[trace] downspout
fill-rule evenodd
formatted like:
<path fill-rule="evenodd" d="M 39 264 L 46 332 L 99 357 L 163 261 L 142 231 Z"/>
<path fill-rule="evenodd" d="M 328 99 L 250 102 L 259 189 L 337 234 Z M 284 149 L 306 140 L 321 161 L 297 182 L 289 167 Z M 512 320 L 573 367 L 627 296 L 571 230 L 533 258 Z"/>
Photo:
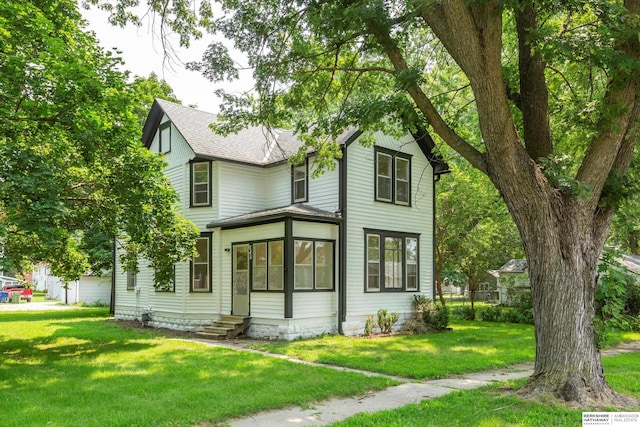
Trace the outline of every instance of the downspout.
<path fill-rule="evenodd" d="M 433 177 L 432 202 L 432 234 L 433 232 L 432 247 L 432 292 L 431 299 L 435 301 L 437 292 L 436 281 L 436 270 L 437 266 L 436 251 L 436 237 L 437 239 L 436 232 L 436 182 L 440 180 L 440 175 L 436 175 Z"/>
<path fill-rule="evenodd" d="M 343 220 L 338 224 L 339 230 L 339 267 L 338 290 L 338 331 L 341 335 L 344 333 L 342 325 L 346 320 L 346 298 L 347 240 L 346 236 L 347 220 L 346 191 L 346 163 L 347 152 L 345 143 L 342 149 L 342 156 L 339 160 L 339 211 Z"/>
<path fill-rule="evenodd" d="M 114 237 L 113 241 L 112 260 L 112 264 L 111 291 L 111 295 L 109 309 L 109 314 L 114 315 L 115 313 L 115 300 L 116 294 L 115 290 L 116 282 L 116 240 Z"/>

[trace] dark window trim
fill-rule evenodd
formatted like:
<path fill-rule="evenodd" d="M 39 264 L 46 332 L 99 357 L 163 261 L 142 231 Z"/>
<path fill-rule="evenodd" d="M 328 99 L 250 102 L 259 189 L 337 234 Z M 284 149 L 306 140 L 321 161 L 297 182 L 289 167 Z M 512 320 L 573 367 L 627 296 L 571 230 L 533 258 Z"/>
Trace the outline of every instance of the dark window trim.
<path fill-rule="evenodd" d="M 420 292 L 420 233 L 410 233 L 373 229 L 364 229 L 364 289 L 365 293 L 398 292 Z M 386 288 L 384 282 L 385 272 L 384 251 L 384 245 L 386 237 L 400 238 L 402 242 L 402 264 L 403 268 L 402 281 L 402 288 Z M 380 243 L 379 249 L 380 253 L 379 278 L 379 287 L 376 289 L 370 289 L 368 286 L 368 235 L 378 235 Z M 406 247 L 406 238 L 415 238 L 417 242 L 416 269 L 416 279 L 417 287 L 414 289 L 407 289 L 407 270 Z"/>
<path fill-rule="evenodd" d="M 291 167 L 291 203 L 301 203 L 308 202 L 309 198 L 309 165 L 308 158 L 305 157 L 304 164 L 295 165 Z M 296 199 L 295 188 L 296 190 L 295 181 L 295 169 L 301 167 L 305 167 L 305 176 L 304 181 L 305 193 L 304 198 Z"/>
<path fill-rule="evenodd" d="M 387 203 L 411 207 L 412 205 L 412 155 L 383 147 L 375 146 L 374 149 L 374 200 L 383 203 Z M 378 154 L 381 153 L 391 157 L 391 198 L 388 200 L 378 198 Z M 407 160 L 409 169 L 408 194 L 408 202 L 401 202 L 397 201 L 396 192 L 397 183 L 396 168 L 396 158 L 401 158 Z"/>
<path fill-rule="evenodd" d="M 169 121 L 162 123 L 159 127 L 158 133 L 159 147 L 159 153 L 167 153 L 171 152 L 171 140 L 172 130 L 171 121 Z M 162 149 L 165 145 L 165 141 L 163 141 L 162 135 L 162 131 L 168 128 L 169 128 L 169 139 L 167 143 L 168 145 L 168 149 Z"/>
<path fill-rule="evenodd" d="M 212 271 L 212 263 L 213 255 L 212 257 L 213 241 L 213 232 L 201 232 L 199 237 L 200 239 L 204 238 L 208 238 L 208 250 L 209 254 L 207 262 L 208 264 L 208 277 L 209 281 L 208 285 L 208 289 L 204 290 L 199 289 L 197 290 L 193 289 L 194 269 L 194 262 L 192 257 L 189 263 L 190 267 L 189 274 L 189 292 L 196 294 L 205 294 L 212 293 L 213 284 Z"/>
<path fill-rule="evenodd" d="M 291 257 L 293 261 L 293 292 L 335 292 L 336 288 L 336 280 L 335 276 L 336 270 L 336 240 L 317 238 L 312 238 L 296 237 L 292 239 L 293 241 L 293 251 Z M 306 289 L 296 289 L 295 286 L 295 241 L 310 241 L 313 243 L 312 256 L 312 279 L 313 281 L 312 288 Z M 315 257 L 316 253 L 316 242 L 326 242 L 332 244 L 332 288 L 322 288 L 320 289 L 316 288 L 315 278 L 316 272 L 316 261 Z"/>
<path fill-rule="evenodd" d="M 212 175 L 212 161 L 193 161 L 189 163 L 190 178 L 189 183 L 190 208 L 209 207 L 213 206 L 212 205 L 212 184 L 213 180 Z M 194 204 L 194 194 L 193 190 L 194 184 L 194 165 L 204 163 L 208 163 L 208 200 L 207 204 Z"/>

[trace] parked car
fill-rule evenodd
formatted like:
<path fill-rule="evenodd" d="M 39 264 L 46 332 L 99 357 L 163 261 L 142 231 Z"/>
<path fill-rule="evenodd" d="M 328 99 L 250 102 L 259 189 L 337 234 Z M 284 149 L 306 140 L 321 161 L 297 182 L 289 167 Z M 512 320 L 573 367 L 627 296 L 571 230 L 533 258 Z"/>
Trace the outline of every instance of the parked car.
<path fill-rule="evenodd" d="M 11 295 L 16 292 L 20 292 L 20 299 L 25 299 L 28 303 L 32 301 L 33 292 L 32 289 L 26 289 L 23 285 L 19 284 L 9 284 L 2 287 L 2 291 L 8 293 L 8 301 L 12 300 L 11 299 Z"/>

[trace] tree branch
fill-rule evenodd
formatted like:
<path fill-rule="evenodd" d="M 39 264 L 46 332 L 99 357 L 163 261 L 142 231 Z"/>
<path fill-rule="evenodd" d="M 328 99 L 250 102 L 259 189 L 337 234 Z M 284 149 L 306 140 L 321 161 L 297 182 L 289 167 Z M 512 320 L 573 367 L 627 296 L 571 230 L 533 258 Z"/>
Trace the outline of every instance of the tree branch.
<path fill-rule="evenodd" d="M 437 134 L 452 148 L 471 163 L 475 167 L 487 175 L 488 170 L 484 154 L 479 151 L 462 138 L 450 127 L 446 123 L 436 109 L 429 98 L 420 87 L 416 81 L 408 83 L 406 89 L 418 108 L 422 113 Z M 368 30 L 377 40 L 383 48 L 394 67 L 397 72 L 410 71 L 407 63 L 395 40 L 390 35 L 390 29 L 381 25 L 370 18 L 367 22 Z"/>
<path fill-rule="evenodd" d="M 522 111 L 525 147 L 530 157 L 534 160 L 549 156 L 553 151 L 553 146 L 549 121 L 548 92 L 544 74 L 545 64 L 540 55 L 532 52 L 531 44 L 529 38 L 529 31 L 537 29 L 536 13 L 531 3 L 527 3 L 520 9 L 516 9 L 516 21 L 519 49 L 519 64 L 520 94 L 518 106 Z"/>

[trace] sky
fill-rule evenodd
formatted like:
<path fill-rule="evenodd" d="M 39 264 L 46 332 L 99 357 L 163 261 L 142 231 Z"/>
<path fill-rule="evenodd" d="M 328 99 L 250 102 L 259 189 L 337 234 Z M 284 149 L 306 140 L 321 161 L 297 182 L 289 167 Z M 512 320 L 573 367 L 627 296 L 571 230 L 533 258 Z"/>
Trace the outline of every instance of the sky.
<path fill-rule="evenodd" d="M 121 51 L 120 55 L 125 63 L 124 69 L 129 70 L 132 75 L 147 77 L 151 72 L 155 72 L 159 77 L 164 79 L 173 89 L 176 96 L 185 105 L 195 105 L 198 109 L 214 113 L 219 111 L 218 105 L 220 101 L 213 92 L 222 85 L 210 82 L 202 76 L 199 72 L 186 70 L 184 63 L 200 60 L 208 44 L 206 36 L 201 40 L 193 41 L 189 48 L 182 48 L 178 45 L 176 37 L 173 47 L 181 63 L 163 64 L 163 50 L 157 35 L 154 35 L 150 25 L 145 24 L 140 28 L 130 25 L 123 29 L 109 24 L 107 20 L 108 14 L 93 8 L 88 11 L 82 10 L 83 15 L 89 23 L 87 29 L 95 33 L 103 48 L 108 49 L 116 48 Z M 250 83 L 246 79 L 238 82 L 223 84 L 228 91 L 239 92 L 250 88 Z"/>

